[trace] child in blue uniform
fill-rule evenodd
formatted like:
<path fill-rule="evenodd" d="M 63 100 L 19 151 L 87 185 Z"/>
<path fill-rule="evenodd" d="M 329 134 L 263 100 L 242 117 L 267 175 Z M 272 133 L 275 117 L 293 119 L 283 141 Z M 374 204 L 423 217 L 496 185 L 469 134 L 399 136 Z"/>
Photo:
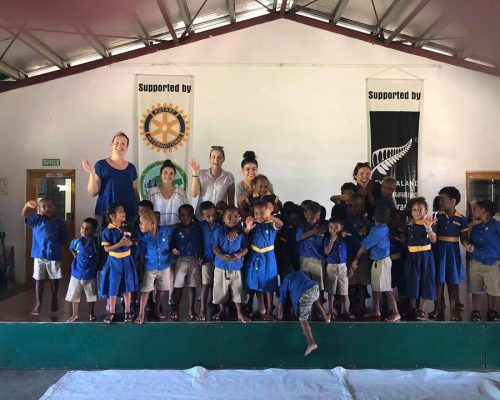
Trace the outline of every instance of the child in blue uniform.
<path fill-rule="evenodd" d="M 353 194 L 357 193 L 357 188 L 355 184 L 351 182 L 345 182 L 341 187 L 341 195 L 335 195 L 330 197 L 330 200 L 335 203 L 331 211 L 331 218 L 342 221 L 348 216 L 351 199 Z"/>
<path fill-rule="evenodd" d="M 202 278 L 201 299 L 200 310 L 197 319 L 201 321 L 205 321 L 207 317 L 206 309 L 210 290 L 213 288 L 214 280 L 214 266 L 215 254 L 213 250 L 213 232 L 221 225 L 220 223 L 219 214 L 214 204 L 209 201 L 205 201 L 200 204 L 200 211 L 203 219 L 200 223 L 203 245 L 203 261 L 201 274 Z"/>
<path fill-rule="evenodd" d="M 124 322 L 132 322 L 133 318 L 130 312 L 131 298 L 131 293 L 138 289 L 138 278 L 134 262 L 131 253 L 131 248 L 134 244 L 132 240 L 132 234 L 124 224 L 126 220 L 126 214 L 123 206 L 118 203 L 112 203 L 107 210 L 107 220 L 110 221 L 106 228 L 101 232 L 101 244 L 108 255 L 102 274 L 99 290 L 99 295 L 105 298 L 109 298 L 109 314 L 104 318 L 104 323 L 109 324 L 114 320 L 115 316 L 116 302 L 117 296 L 123 294 L 125 311 Z"/>
<path fill-rule="evenodd" d="M 213 250 L 215 254 L 215 265 L 213 285 L 213 302 L 220 305 L 220 311 L 212 317 L 215 320 L 224 320 L 227 316 L 227 303 L 229 296 L 229 292 L 231 292 L 231 298 L 236 307 L 238 320 L 244 323 L 251 321 L 243 312 L 242 304 L 245 300 L 246 296 L 243 285 L 243 278 L 241 272 L 243 264 L 243 258 L 248 252 L 246 235 L 242 231 L 240 224 L 241 217 L 237 208 L 233 206 L 230 206 L 224 211 L 223 218 L 224 225 L 218 225 L 213 234 L 212 240 L 213 244 Z"/>
<path fill-rule="evenodd" d="M 475 222 L 472 228 L 470 237 L 471 245 L 465 248 L 471 254 L 471 258 L 469 272 L 469 289 L 472 294 L 472 304 L 471 321 L 481 321 L 481 316 L 479 310 L 479 301 L 482 294 L 486 291 L 488 298 L 488 309 L 487 319 L 490 321 L 500 321 L 500 222 L 493 218 L 497 211 L 496 204 L 488 200 L 483 200 L 477 202 L 473 210 Z"/>
<path fill-rule="evenodd" d="M 436 267 L 436 297 L 435 308 L 433 312 L 429 313 L 429 318 L 433 319 L 442 318 L 442 301 L 445 282 L 447 286 L 450 304 L 450 321 L 458 321 L 462 320 L 460 313 L 463 309 L 463 305 L 459 300 L 459 284 L 465 277 L 465 271 L 460 252 L 459 241 L 465 246 L 470 246 L 468 235 L 468 223 L 466 218 L 456 211 L 456 205 L 459 204 L 461 197 L 460 192 L 454 187 L 444 187 L 439 191 L 440 211 L 436 215 L 436 223 L 435 230 L 437 234 L 437 241 L 434 247 L 434 252 Z"/>
<path fill-rule="evenodd" d="M 25 220 L 26 225 L 30 226 L 33 230 L 31 255 L 34 260 L 34 269 L 33 278 L 35 279 L 36 297 L 36 304 L 30 314 L 39 315 L 42 303 L 44 278 L 48 275 L 52 294 L 51 307 L 51 311 L 54 312 L 58 310 L 57 294 L 59 285 L 59 279 L 62 278 L 61 263 L 61 247 L 68 239 L 66 227 L 64 221 L 56 217 L 56 210 L 53 201 L 48 198 L 44 198 L 38 201 L 32 199 L 26 203 L 21 213 Z"/>
<path fill-rule="evenodd" d="M 268 203 L 263 202 L 254 204 L 254 217 L 249 216 L 246 220 L 246 224 L 245 233 L 250 234 L 251 251 L 248 260 L 245 278 L 248 289 L 257 291 L 257 295 L 260 318 L 264 320 L 272 320 L 273 298 L 273 294 L 278 288 L 278 276 L 277 265 L 274 250 L 274 244 L 277 232 L 282 227 L 283 222 L 272 215 L 272 206 Z M 264 292 L 266 295 L 267 305 L 264 300 Z"/>
<path fill-rule="evenodd" d="M 141 325 L 145 320 L 145 310 L 147 301 L 150 294 L 153 290 L 156 290 L 154 316 L 159 319 L 165 319 L 166 315 L 162 313 L 161 308 L 163 293 L 171 290 L 171 273 L 170 269 L 171 263 L 170 241 L 174 226 L 170 225 L 159 226 L 159 216 L 153 211 L 146 208 L 140 211 L 140 229 L 142 234 L 140 244 L 141 261 L 144 265 L 144 274 L 141 289 L 139 312 L 135 322 Z"/>
<path fill-rule="evenodd" d="M 173 295 L 174 304 L 171 316 L 172 320 L 177 321 L 179 317 L 179 307 L 182 296 L 183 288 L 187 286 L 189 297 L 189 304 L 188 308 L 189 318 L 192 321 L 196 320 L 196 315 L 194 310 L 194 306 L 196 293 L 196 288 L 200 286 L 201 282 L 201 269 L 200 267 L 203 253 L 202 248 L 202 240 L 201 231 L 198 224 L 194 222 L 194 208 L 189 204 L 185 204 L 179 207 L 179 216 L 181 223 L 177 225 L 172 235 L 172 254 L 177 257 L 174 273 L 174 286 Z"/>
<path fill-rule="evenodd" d="M 273 207 L 273 213 L 277 213 L 281 208 L 281 203 L 278 196 L 272 193 L 270 189 L 270 185 L 269 181 L 267 177 L 263 175 L 259 175 L 252 180 L 253 189 L 252 194 L 247 197 L 246 202 L 246 206 L 248 207 L 248 211 L 251 213 L 254 206 L 256 202 L 260 202 L 271 203 Z"/>
<path fill-rule="evenodd" d="M 82 222 L 80 229 L 81 237 L 73 239 L 70 245 L 70 250 L 74 257 L 71 267 L 71 276 L 66 297 L 66 301 L 72 302 L 72 315 L 66 322 L 76 322 L 78 319 L 78 310 L 82 291 L 84 291 L 89 307 L 89 321 L 95 321 L 94 306 L 97 299 L 97 268 L 99 267 L 100 255 L 100 247 L 98 239 L 95 234 L 98 222 L 93 218 L 85 218 Z"/>
<path fill-rule="evenodd" d="M 284 211 L 284 223 L 282 228 L 277 235 L 277 247 L 281 248 L 279 249 L 280 258 L 277 254 L 278 270 L 282 281 L 286 274 L 292 271 L 296 271 L 300 269 L 298 245 L 296 238 L 296 233 L 298 225 L 301 223 L 304 215 L 302 208 L 300 206 L 293 204 Z"/>
<path fill-rule="evenodd" d="M 406 298 L 404 271 L 404 263 L 406 254 L 405 243 L 405 236 L 406 216 L 404 212 L 399 210 L 391 210 L 391 219 L 389 223 L 390 253 L 392 264 L 391 272 L 392 278 L 392 287 L 397 289 L 399 305 L 400 310 L 401 306 Z"/>
<path fill-rule="evenodd" d="M 407 295 L 410 300 L 410 307 L 417 320 L 422 321 L 426 320 L 425 307 L 426 300 L 434 300 L 436 295 L 435 290 L 435 266 L 434 259 L 431 248 L 431 243 L 436 243 L 436 234 L 432 231 L 432 226 L 437 221 L 427 214 L 428 206 L 424 198 L 420 197 L 411 200 L 409 206 L 411 213 L 412 221 L 406 227 L 406 241 L 408 253 L 405 262 L 405 278 Z M 420 299 L 417 311 L 416 303 L 418 298 Z"/>
<path fill-rule="evenodd" d="M 320 314 L 324 322 L 330 323 L 330 316 L 325 312 L 319 299 L 319 283 L 311 279 L 303 271 L 298 271 L 289 273 L 282 282 L 280 289 L 280 303 L 278 311 L 278 319 L 282 321 L 284 314 L 285 307 L 289 302 L 293 305 L 296 317 L 299 319 L 303 333 L 307 340 L 308 345 L 304 354 L 306 356 L 318 348 L 313 336 L 308 320 L 310 316 L 313 305 Z"/>
<path fill-rule="evenodd" d="M 390 209 L 383 205 L 379 205 L 374 209 L 373 218 L 376 224 L 371 229 L 369 233 L 361 242 L 361 246 L 353 263 L 351 268 L 355 270 L 358 262 L 365 252 L 369 252 L 370 257 L 373 262 L 371 269 L 371 283 L 373 295 L 373 311 L 366 316 L 380 319 L 381 315 L 380 308 L 380 299 L 383 292 L 386 296 L 392 313 L 386 318 L 386 322 L 395 322 L 401 319 L 392 289 L 392 281 L 391 270 L 392 264 L 390 256 L 390 247 L 389 230 L 387 223 L 390 219 Z"/>

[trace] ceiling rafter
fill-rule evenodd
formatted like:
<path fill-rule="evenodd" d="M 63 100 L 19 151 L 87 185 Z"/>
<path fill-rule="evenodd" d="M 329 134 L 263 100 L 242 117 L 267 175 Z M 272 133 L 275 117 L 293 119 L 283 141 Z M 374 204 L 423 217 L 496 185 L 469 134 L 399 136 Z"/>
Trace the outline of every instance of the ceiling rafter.
<path fill-rule="evenodd" d="M 329 20 L 329 22 L 333 24 L 337 24 L 341 17 L 344 11 L 348 4 L 349 0 L 339 0 Z"/>
<path fill-rule="evenodd" d="M 385 41 L 385 45 L 389 44 L 393 39 L 397 37 L 402 30 L 415 18 L 430 1 L 431 0 L 421 0 L 416 6 L 408 15 L 397 27 L 388 37 Z"/>
<path fill-rule="evenodd" d="M 227 0 L 229 12 L 230 20 L 231 23 L 235 23 L 236 21 L 235 4 L 235 0 Z"/>
<path fill-rule="evenodd" d="M 131 20 L 137 33 L 138 33 L 141 38 L 141 40 L 144 44 L 144 45 L 148 46 L 152 44 L 152 40 L 147 29 L 144 25 L 138 14 L 137 14 L 135 10 L 131 9 L 130 11 L 129 9 L 129 17 Z"/>
<path fill-rule="evenodd" d="M 287 4 L 288 0 L 282 0 L 280 11 L 280 17 L 282 17 L 283 18 L 285 14 Z"/>
<path fill-rule="evenodd" d="M 172 20 L 166 4 L 163 0 L 156 0 L 157 5 L 160 10 L 160 11 L 165 22 L 165 23 L 174 43 L 178 44 L 179 42 L 178 38 L 172 23 L 171 20 Z"/>
<path fill-rule="evenodd" d="M 9 65 L 4 62 L 0 61 L 0 72 L 9 77 L 16 80 L 27 79 L 28 75 L 22 71 Z"/>
<path fill-rule="evenodd" d="M 194 32 L 192 25 L 191 27 L 191 22 L 192 20 L 191 15 L 189 9 L 185 0 L 176 0 L 181 16 L 187 30 L 188 30 L 188 34 L 193 34 Z"/>
<path fill-rule="evenodd" d="M 444 28 L 450 24 L 451 20 L 448 16 L 441 16 L 432 24 L 416 39 L 415 44 L 416 47 L 421 47 L 432 41 L 435 36 L 436 35 L 441 32 Z"/>
<path fill-rule="evenodd" d="M 381 35 L 386 27 L 390 22 L 393 16 L 397 14 L 398 11 L 400 11 L 401 7 L 405 5 L 408 6 L 408 3 L 403 0 L 394 0 L 382 16 L 373 29 L 372 34 L 373 36 L 377 36 Z"/>
<path fill-rule="evenodd" d="M 196 19 L 208 0 L 204 0 L 204 1 L 198 10 L 195 15 L 190 22 L 181 36 L 181 40 L 182 39 L 187 35 L 189 30 L 193 27 L 194 20 Z"/>
<path fill-rule="evenodd" d="M 89 27 L 84 24 L 80 22 L 73 22 L 72 25 L 76 32 L 80 34 L 99 55 L 104 58 L 109 55 L 105 45 L 99 40 Z"/>

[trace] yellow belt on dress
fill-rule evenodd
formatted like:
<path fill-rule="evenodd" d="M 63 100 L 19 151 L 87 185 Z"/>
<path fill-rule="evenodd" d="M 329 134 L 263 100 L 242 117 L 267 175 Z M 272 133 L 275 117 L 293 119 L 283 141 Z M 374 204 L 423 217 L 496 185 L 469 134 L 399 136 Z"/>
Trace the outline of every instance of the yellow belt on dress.
<path fill-rule="evenodd" d="M 391 260 L 397 260 L 402 258 L 402 254 L 400 253 L 394 253 L 396 254 L 391 254 L 390 256 Z"/>
<path fill-rule="evenodd" d="M 116 258 L 124 258 L 130 255 L 131 253 L 131 251 L 129 250 L 122 252 L 112 252 L 114 251 L 109 252 L 109 255 Z"/>
<path fill-rule="evenodd" d="M 274 250 L 274 245 L 269 246 L 264 248 L 259 248 L 253 245 L 251 245 L 251 249 L 259 253 L 265 253 Z"/>
<path fill-rule="evenodd" d="M 428 245 L 420 246 L 408 246 L 408 251 L 412 253 L 419 252 L 421 252 L 431 250 L 431 246 L 429 243 Z"/>
<path fill-rule="evenodd" d="M 439 241 L 450 242 L 459 242 L 459 237 L 442 236 L 438 236 L 437 238 Z"/>

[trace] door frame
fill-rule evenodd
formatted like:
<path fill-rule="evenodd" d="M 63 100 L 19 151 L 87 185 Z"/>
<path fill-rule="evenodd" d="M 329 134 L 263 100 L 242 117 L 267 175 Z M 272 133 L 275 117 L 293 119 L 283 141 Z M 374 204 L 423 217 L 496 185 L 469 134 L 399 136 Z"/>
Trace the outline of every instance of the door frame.
<path fill-rule="evenodd" d="M 467 217 L 471 217 L 470 203 L 471 205 L 470 190 L 470 185 L 471 181 L 476 180 L 490 180 L 488 179 L 496 180 L 500 180 L 500 171 L 466 171 L 466 211 Z M 500 209 L 496 214 L 495 218 L 500 213 Z"/>
<path fill-rule="evenodd" d="M 58 169 L 50 168 L 46 169 L 26 169 L 26 178 L 25 201 L 26 201 L 36 198 L 37 187 L 32 183 L 35 178 L 47 177 L 47 174 L 62 174 L 61 178 L 71 179 L 71 200 L 72 218 L 69 224 L 65 223 L 68 229 L 68 246 L 71 239 L 75 238 L 75 218 L 76 210 L 75 206 L 76 202 L 75 183 L 76 173 L 76 169 Z M 25 283 L 32 283 L 32 276 L 33 264 L 31 254 L 32 234 L 32 230 L 25 225 Z M 63 252 L 63 257 L 66 250 L 69 254 L 69 249 L 65 249 Z M 63 266 L 63 270 L 68 267 Z"/>

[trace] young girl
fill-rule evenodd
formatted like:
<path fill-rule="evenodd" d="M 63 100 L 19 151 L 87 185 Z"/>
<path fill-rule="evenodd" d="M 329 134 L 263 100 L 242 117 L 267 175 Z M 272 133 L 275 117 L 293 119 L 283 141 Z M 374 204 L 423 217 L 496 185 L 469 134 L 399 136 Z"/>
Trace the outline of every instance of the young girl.
<path fill-rule="evenodd" d="M 406 240 L 408 253 L 405 262 L 405 273 L 406 289 L 412 311 L 415 315 L 417 320 L 423 321 L 427 319 L 424 310 L 426 300 L 434 300 L 436 288 L 435 285 L 435 266 L 434 259 L 431 248 L 431 243 L 436 243 L 436 234 L 432 231 L 432 226 L 437 221 L 427 214 L 428 207 L 424 198 L 421 197 L 413 199 L 410 203 L 410 207 L 412 220 L 406 227 Z M 416 306 L 417 298 L 420 298 L 418 311 Z"/>
<path fill-rule="evenodd" d="M 251 250 L 247 265 L 246 278 L 247 288 L 257 292 L 259 312 L 260 318 L 264 320 L 272 320 L 273 298 L 273 294 L 278 288 L 278 280 L 277 265 L 274 250 L 274 244 L 277 232 L 282 227 L 283 222 L 272 215 L 272 207 L 268 203 L 258 202 L 254 204 L 254 217 L 249 216 L 246 220 L 246 224 L 245 233 L 249 234 L 251 232 L 250 240 Z M 267 304 L 267 310 L 264 298 L 264 293 L 266 294 Z"/>
<path fill-rule="evenodd" d="M 263 175 L 259 175 L 255 177 L 252 183 L 253 188 L 253 192 L 247 197 L 246 202 L 247 212 L 251 214 L 255 203 L 260 202 L 271 203 L 273 207 L 272 212 L 277 213 L 281 208 L 281 203 L 278 196 L 272 193 L 270 189 L 270 183 L 267 177 Z"/>
<path fill-rule="evenodd" d="M 101 234 L 101 244 L 108 255 L 106 263 L 103 269 L 99 290 L 100 297 L 109 297 L 109 312 L 103 322 L 108 324 L 112 322 L 115 316 L 116 299 L 119 294 L 123 293 L 125 311 L 124 322 L 132 322 L 132 317 L 130 311 L 131 293 L 138 289 L 138 279 L 130 248 L 133 244 L 131 233 L 124 224 L 126 218 L 126 214 L 123 206 L 118 203 L 112 203 L 107 210 L 107 218 L 110 223 L 108 225 Z"/>

